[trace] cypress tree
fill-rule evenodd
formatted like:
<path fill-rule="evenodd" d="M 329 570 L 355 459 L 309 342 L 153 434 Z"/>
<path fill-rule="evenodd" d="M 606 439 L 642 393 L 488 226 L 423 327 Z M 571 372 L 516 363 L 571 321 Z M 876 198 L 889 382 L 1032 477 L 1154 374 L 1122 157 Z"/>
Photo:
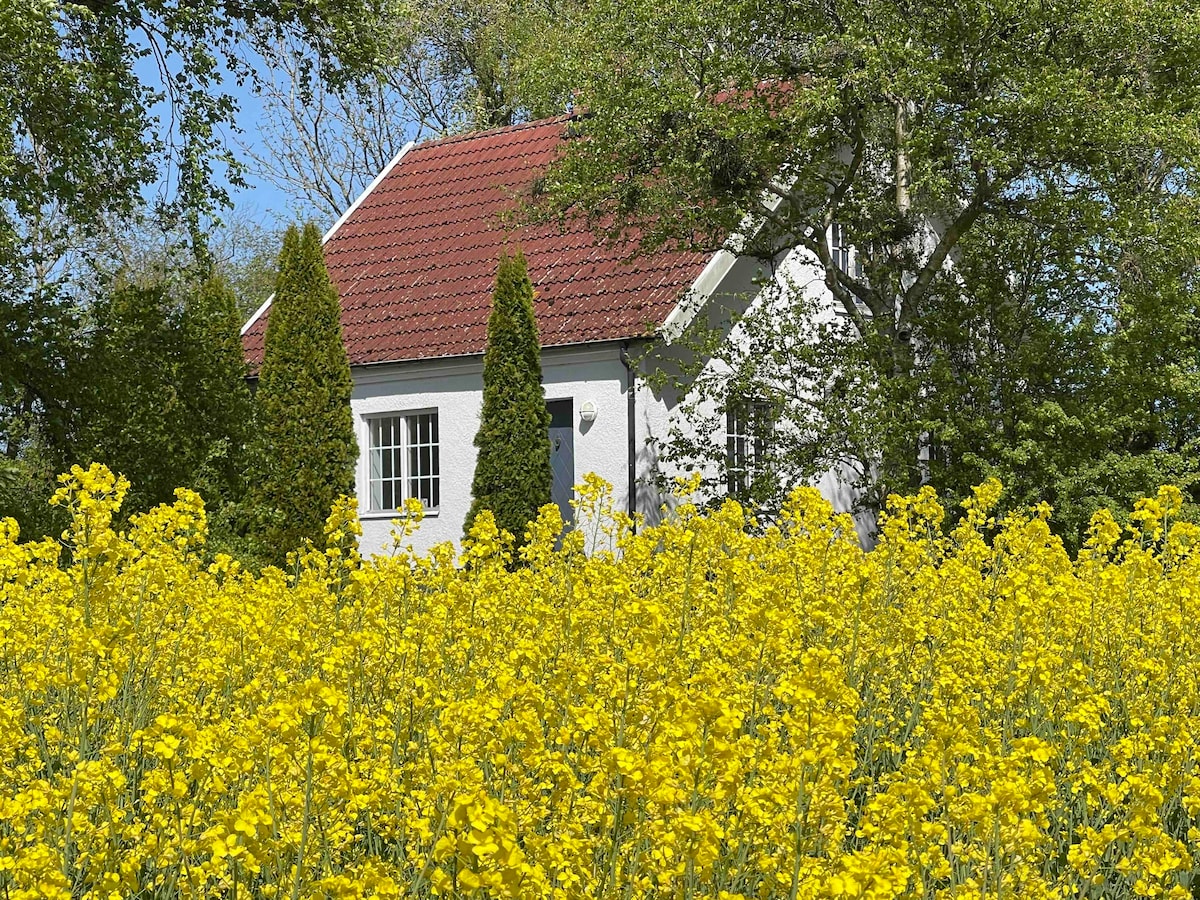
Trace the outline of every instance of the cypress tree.
<path fill-rule="evenodd" d="M 552 476 L 550 463 L 549 416 L 541 383 L 540 346 L 533 305 L 533 292 L 524 256 L 518 251 L 515 256 L 502 255 L 496 277 L 483 366 L 483 401 L 480 426 L 474 442 L 478 452 L 472 487 L 473 501 L 465 524 L 468 531 L 481 509 L 492 510 L 498 526 L 512 533 L 518 545 L 522 544 L 527 523 L 534 518 L 540 507 L 551 502 Z"/>
<path fill-rule="evenodd" d="M 341 333 L 339 301 L 324 264 L 320 235 L 311 222 L 301 230 L 292 225 L 285 235 L 265 337 L 264 354 L 256 397 L 258 427 L 254 457 L 254 504 L 264 558 L 280 561 L 289 550 L 298 549 L 306 539 L 320 544 L 323 525 L 339 495 L 353 493 L 357 447 L 350 404 L 352 381 Z"/>

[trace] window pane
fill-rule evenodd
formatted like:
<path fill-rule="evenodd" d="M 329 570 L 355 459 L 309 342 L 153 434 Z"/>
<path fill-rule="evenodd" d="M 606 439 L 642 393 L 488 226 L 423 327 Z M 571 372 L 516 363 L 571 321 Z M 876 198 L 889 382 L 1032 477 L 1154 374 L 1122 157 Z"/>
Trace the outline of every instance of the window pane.
<path fill-rule="evenodd" d="M 375 511 L 388 511 L 396 509 L 401 500 L 400 486 L 402 451 L 399 441 L 401 434 L 399 417 L 385 416 L 370 419 L 368 425 L 368 471 L 370 508 Z"/>
<path fill-rule="evenodd" d="M 399 415 L 372 420 L 370 436 L 373 451 L 371 458 L 372 503 L 388 504 L 384 509 L 393 509 L 402 504 L 406 498 L 419 499 L 429 508 L 436 509 L 440 499 L 438 429 L 437 412 Z M 375 481 L 381 484 L 377 491 Z"/>
<path fill-rule="evenodd" d="M 770 428 L 770 406 L 764 401 L 730 397 L 726 406 L 726 475 L 727 489 L 732 496 L 745 499 L 751 490 L 755 476 L 763 466 L 767 450 L 765 436 Z"/>

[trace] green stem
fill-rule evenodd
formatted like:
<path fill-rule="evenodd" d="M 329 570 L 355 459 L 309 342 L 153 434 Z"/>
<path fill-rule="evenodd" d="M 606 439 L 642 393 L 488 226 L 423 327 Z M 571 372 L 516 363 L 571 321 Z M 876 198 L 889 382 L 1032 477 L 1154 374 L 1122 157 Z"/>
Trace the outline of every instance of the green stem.
<path fill-rule="evenodd" d="M 305 796 L 300 838 L 291 895 L 291 900 L 298 900 L 309 827 L 312 798 L 313 776 L 313 757 L 312 744 L 313 736 L 309 737 L 305 776 Z"/>

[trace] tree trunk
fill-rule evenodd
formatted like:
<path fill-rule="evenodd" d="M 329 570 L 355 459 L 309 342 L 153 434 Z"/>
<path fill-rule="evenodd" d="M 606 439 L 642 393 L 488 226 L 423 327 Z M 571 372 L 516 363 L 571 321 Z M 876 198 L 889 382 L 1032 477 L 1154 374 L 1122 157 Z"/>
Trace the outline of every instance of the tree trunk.
<path fill-rule="evenodd" d="M 896 110 L 895 123 L 895 193 L 897 210 L 901 218 L 907 217 L 911 209 L 911 164 L 908 153 L 910 101 L 898 97 L 895 101 Z"/>

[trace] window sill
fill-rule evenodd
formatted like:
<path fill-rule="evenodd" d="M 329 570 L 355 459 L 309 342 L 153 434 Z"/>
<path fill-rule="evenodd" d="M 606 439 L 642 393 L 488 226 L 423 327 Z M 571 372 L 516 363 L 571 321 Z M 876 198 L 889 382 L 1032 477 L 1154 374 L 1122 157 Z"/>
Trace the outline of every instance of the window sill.
<path fill-rule="evenodd" d="M 392 511 L 364 511 L 359 513 L 359 519 L 363 521 L 386 520 L 394 520 L 399 518 L 403 518 L 403 512 L 394 510 Z M 423 517 L 426 519 L 438 518 L 440 510 L 435 509 L 433 510 L 426 510 Z"/>

